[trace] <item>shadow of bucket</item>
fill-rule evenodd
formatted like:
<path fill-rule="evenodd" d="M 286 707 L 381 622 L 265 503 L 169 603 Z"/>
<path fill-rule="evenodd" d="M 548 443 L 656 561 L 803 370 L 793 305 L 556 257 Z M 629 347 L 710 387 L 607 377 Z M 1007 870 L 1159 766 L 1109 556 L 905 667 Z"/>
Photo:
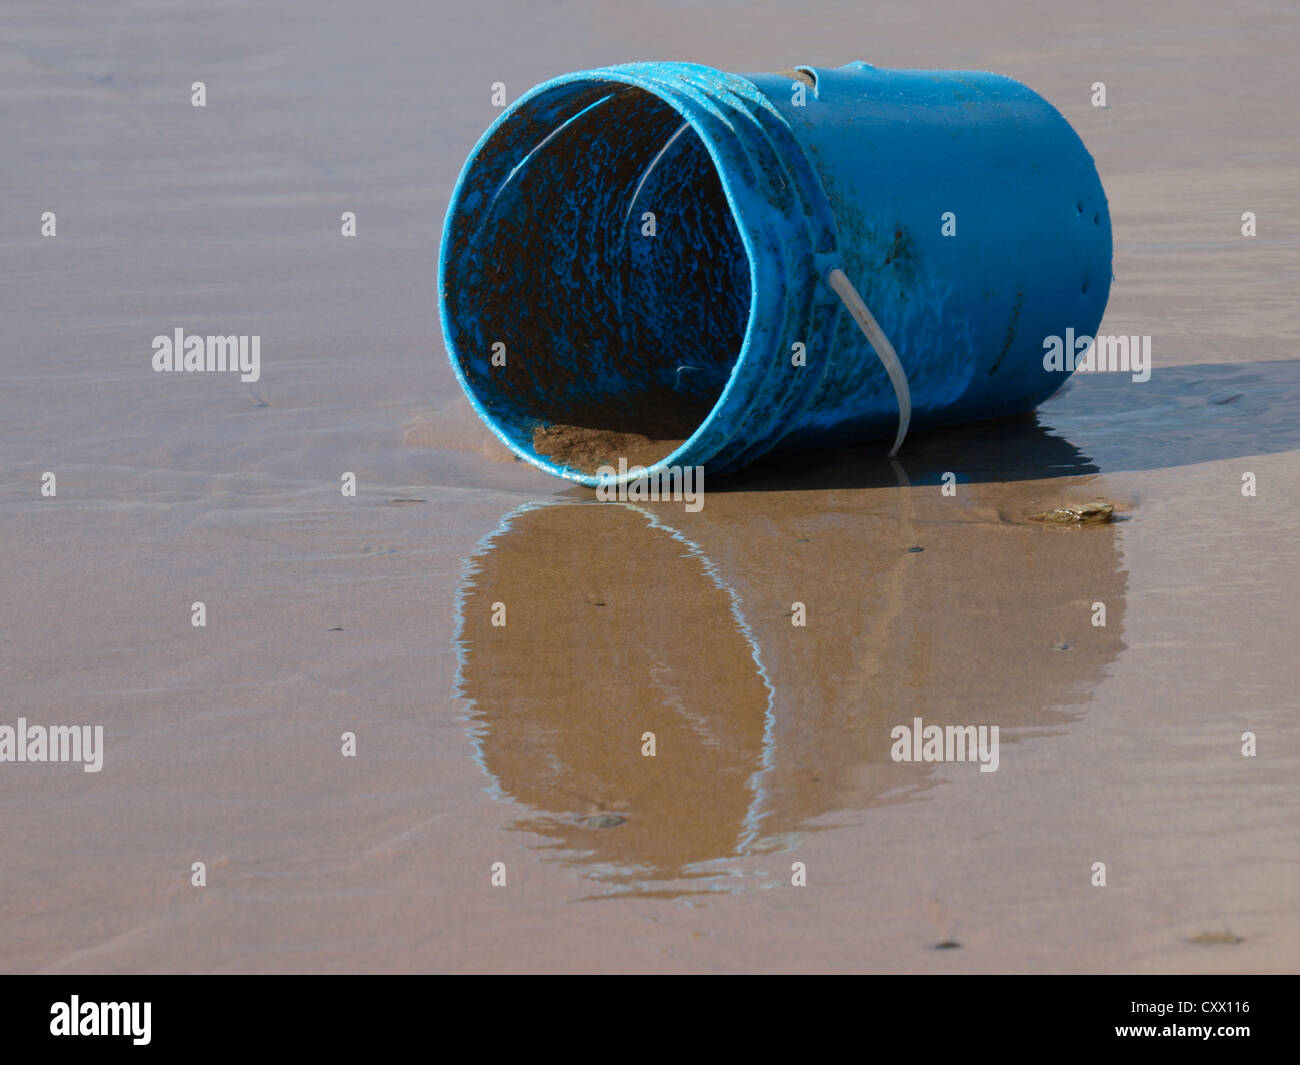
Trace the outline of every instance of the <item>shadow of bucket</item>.
<path fill-rule="evenodd" d="M 1090 156 L 1065 119 L 1043 99 L 1011 78 L 974 72 L 879 70 L 862 63 L 783 75 L 735 75 L 687 63 L 636 63 L 565 75 L 534 88 L 503 112 L 470 154 L 451 199 L 440 256 L 441 317 L 451 363 L 475 410 L 507 447 L 540 469 L 592 486 L 631 477 L 600 471 L 603 465 L 706 465 L 713 474 L 730 472 L 769 452 L 903 435 L 909 424 L 923 428 L 1007 416 L 1031 409 L 1062 385 L 1067 375 L 1044 367 L 1044 337 L 1095 333 L 1111 281 L 1111 232 L 1105 196 Z M 859 295 L 880 335 L 871 344 L 849 312 Z M 886 371 L 895 348 L 897 380 Z"/>

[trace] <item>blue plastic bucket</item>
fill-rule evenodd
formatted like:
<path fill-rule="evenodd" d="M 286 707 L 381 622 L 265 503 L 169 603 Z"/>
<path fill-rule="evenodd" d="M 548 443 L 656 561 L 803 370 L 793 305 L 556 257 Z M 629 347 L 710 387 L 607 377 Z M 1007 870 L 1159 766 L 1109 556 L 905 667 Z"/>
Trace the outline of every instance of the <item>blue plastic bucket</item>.
<path fill-rule="evenodd" d="M 639 470 L 611 475 L 600 466 L 706 466 L 710 473 L 732 472 L 768 452 L 882 438 L 900 443 L 907 426 L 927 428 L 1029 411 L 1062 385 L 1067 375 L 1044 368 L 1045 337 L 1094 334 L 1105 308 L 1111 277 L 1111 231 L 1106 199 L 1090 154 L 1054 107 L 1015 80 L 987 73 L 874 69 L 866 64 L 741 76 L 685 63 L 637 63 L 566 75 L 535 87 L 502 113 L 471 153 L 453 193 L 444 230 L 440 267 L 441 315 L 451 363 L 475 410 L 507 446 L 540 469 L 591 486 L 629 479 Z"/>

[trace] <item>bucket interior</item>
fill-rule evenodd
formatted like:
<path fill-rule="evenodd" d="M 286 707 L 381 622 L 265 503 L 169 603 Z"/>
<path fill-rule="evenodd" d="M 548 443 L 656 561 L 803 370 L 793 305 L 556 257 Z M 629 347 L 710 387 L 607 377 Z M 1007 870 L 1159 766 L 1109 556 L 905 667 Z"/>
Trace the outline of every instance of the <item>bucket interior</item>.
<path fill-rule="evenodd" d="M 524 101 L 478 150 L 465 172 L 444 251 L 444 300 L 451 351 L 480 406 L 518 449 L 588 475 L 602 465 L 653 465 L 688 439 L 716 404 L 742 347 L 751 305 L 749 259 L 713 162 L 697 132 L 665 100 L 634 86 L 592 81 L 563 84 Z"/>

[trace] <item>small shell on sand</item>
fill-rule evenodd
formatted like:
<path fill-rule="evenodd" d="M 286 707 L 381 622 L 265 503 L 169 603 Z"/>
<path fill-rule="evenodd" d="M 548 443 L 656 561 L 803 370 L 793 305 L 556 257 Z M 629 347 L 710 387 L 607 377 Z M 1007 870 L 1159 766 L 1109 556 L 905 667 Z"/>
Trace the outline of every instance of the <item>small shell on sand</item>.
<path fill-rule="evenodd" d="M 1096 502 L 1092 503 L 1062 505 L 1042 513 L 1031 515 L 1028 520 L 1060 524 L 1096 524 L 1112 522 L 1114 509 L 1112 504 Z"/>

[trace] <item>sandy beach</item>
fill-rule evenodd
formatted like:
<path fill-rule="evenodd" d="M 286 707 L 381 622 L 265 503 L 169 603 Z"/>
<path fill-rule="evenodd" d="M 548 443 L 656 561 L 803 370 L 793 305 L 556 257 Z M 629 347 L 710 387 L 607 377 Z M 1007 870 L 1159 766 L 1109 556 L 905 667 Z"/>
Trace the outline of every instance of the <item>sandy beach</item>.
<path fill-rule="evenodd" d="M 1297 703 L 1300 368 L 1296 7 L 1283 4 L 955 3 L 660 4 L 631 18 L 619 4 L 268 4 L 14 3 L 0 32 L 0 461 L 0 724 L 103 726 L 103 769 L 50 762 L 0 762 L 0 971 L 15 973 L 513 972 L 1278 973 L 1300 969 L 1300 720 Z M 1151 380 L 1079 374 L 1032 416 L 911 436 L 895 464 L 874 444 L 770 460 L 706 485 L 705 505 L 608 503 L 516 460 L 476 418 L 450 370 L 438 320 L 437 254 L 447 202 L 464 159 L 495 115 L 490 86 L 503 81 L 511 100 L 549 76 L 660 57 L 738 72 L 846 64 L 995 71 L 1023 81 L 1058 107 L 1092 152 L 1109 200 L 1116 253 L 1104 331 L 1153 337 Z M 151 339 L 175 331 L 261 336 L 259 377 L 153 372 Z M 891 759 L 891 729 L 914 722 L 1000 726 L 998 769 Z M 1030 520 L 1055 505 L 1112 502 L 1117 521 L 1073 529 Z"/>

